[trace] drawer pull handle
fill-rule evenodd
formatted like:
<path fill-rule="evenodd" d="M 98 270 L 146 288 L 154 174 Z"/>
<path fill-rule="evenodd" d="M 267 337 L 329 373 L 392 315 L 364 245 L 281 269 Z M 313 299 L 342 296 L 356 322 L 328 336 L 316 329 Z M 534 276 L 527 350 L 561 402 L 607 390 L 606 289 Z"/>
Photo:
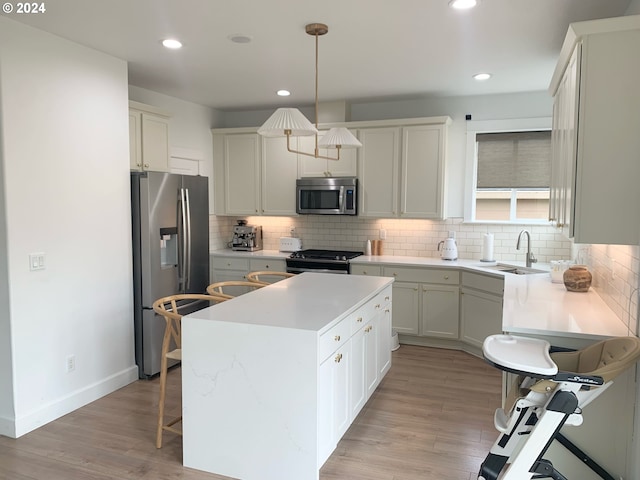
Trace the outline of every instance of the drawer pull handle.
<path fill-rule="evenodd" d="M 334 360 L 336 363 L 340 363 L 340 362 L 342 358 L 342 354 L 338 354 L 338 356 L 337 354 Z"/>
<path fill-rule="evenodd" d="M 336 335 L 334 338 L 334 340 L 339 342 L 341 338 L 340 335 Z"/>
<path fill-rule="evenodd" d="M 361 323 L 363 320 L 363 318 L 362 317 L 358 317 L 357 320 L 357 322 Z"/>
<path fill-rule="evenodd" d="M 369 326 L 365 328 L 365 332 L 367 332 L 367 333 L 371 331 L 372 330 L 372 326 L 370 324 Z"/>
<path fill-rule="evenodd" d="M 387 308 L 386 310 L 385 308 L 385 313 L 389 313 L 390 311 L 391 310 Z"/>
<path fill-rule="evenodd" d="M 381 305 L 380 304 L 376 304 L 375 307 L 377 309 L 379 309 Z"/>

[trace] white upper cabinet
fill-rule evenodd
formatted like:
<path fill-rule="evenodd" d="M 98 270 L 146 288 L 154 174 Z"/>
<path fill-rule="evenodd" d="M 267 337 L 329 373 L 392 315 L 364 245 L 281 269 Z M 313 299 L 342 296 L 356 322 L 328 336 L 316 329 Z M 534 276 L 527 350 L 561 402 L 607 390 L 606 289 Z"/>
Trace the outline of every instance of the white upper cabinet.
<path fill-rule="evenodd" d="M 640 203 L 640 190 L 637 186 L 640 175 L 640 98 L 637 80 L 640 74 L 640 15 L 573 23 L 567 34 L 549 90 L 554 97 L 553 158 L 550 219 L 578 243 L 638 245 L 640 239 L 640 218 L 636 211 Z"/>
<path fill-rule="evenodd" d="M 129 118 L 130 162 L 130 169 L 140 171 L 169 171 L 169 114 L 156 108 L 136 102 L 130 101 Z"/>
<path fill-rule="evenodd" d="M 403 127 L 402 159 L 401 166 L 402 177 L 401 184 L 401 195 L 400 216 L 410 218 L 443 218 L 444 186 L 444 169 L 446 141 L 446 129 L 444 125 L 420 125 Z"/>
<path fill-rule="evenodd" d="M 358 131 L 358 136 L 362 146 L 358 152 L 359 160 L 359 215 L 367 217 L 392 217 L 397 216 L 398 208 L 398 182 L 400 134 L 400 127 L 381 127 L 379 128 L 363 128 Z"/>
<path fill-rule="evenodd" d="M 436 117 L 410 120 L 389 121 L 390 125 L 373 128 L 362 127 L 358 131 L 358 136 L 363 145 L 358 152 L 358 166 L 360 183 L 359 214 L 368 217 L 432 218 L 437 219 L 444 219 L 444 197 L 447 126 L 452 120 L 448 117 Z M 386 122 L 373 122 L 379 125 Z"/>
<path fill-rule="evenodd" d="M 226 213 L 232 215 L 255 215 L 259 213 L 260 187 L 260 137 L 255 133 L 224 135 L 224 185 Z"/>
<path fill-rule="evenodd" d="M 296 215 L 295 202 L 298 155 L 287 151 L 286 144 L 286 137 L 262 137 L 262 190 L 261 215 Z"/>
<path fill-rule="evenodd" d="M 357 149 L 341 149 L 339 160 L 329 160 L 303 155 L 298 155 L 298 169 L 300 177 L 353 177 L 357 176 Z M 298 137 L 299 150 L 306 152 L 313 153 L 315 148 L 315 136 L 308 136 L 306 137 Z M 336 157 L 337 153 L 336 149 L 319 149 L 319 155 L 332 158 Z M 319 141 L 327 130 L 321 130 L 318 139 Z M 354 131 L 350 132 L 355 135 Z"/>
<path fill-rule="evenodd" d="M 295 204 L 296 177 L 357 177 L 359 182 L 358 215 L 375 218 L 444 218 L 444 173 L 446 157 L 446 141 L 447 125 L 452 121 L 448 116 L 397 120 L 351 122 L 346 124 L 362 143 L 360 149 L 346 149 L 341 152 L 339 161 L 322 159 L 287 151 L 285 137 L 270 138 L 259 136 L 256 128 L 213 129 L 214 197 L 214 210 L 217 215 L 296 215 Z M 315 148 L 315 136 L 292 138 L 290 148 L 297 151 L 313 153 Z M 319 155 L 336 156 L 336 150 L 320 149 Z"/>
<path fill-rule="evenodd" d="M 214 211 L 218 215 L 295 215 L 295 187 L 297 175 L 297 155 L 287 151 L 285 137 L 266 138 L 246 129 L 236 129 L 232 132 L 214 131 L 213 141 L 214 145 L 214 173 L 215 191 Z M 294 138 L 292 148 L 297 144 Z"/>

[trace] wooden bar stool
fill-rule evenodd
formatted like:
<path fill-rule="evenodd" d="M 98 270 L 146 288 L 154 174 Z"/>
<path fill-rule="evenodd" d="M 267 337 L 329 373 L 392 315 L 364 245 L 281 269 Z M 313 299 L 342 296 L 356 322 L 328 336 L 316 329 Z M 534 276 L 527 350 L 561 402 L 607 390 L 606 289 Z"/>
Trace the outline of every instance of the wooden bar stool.
<path fill-rule="evenodd" d="M 207 287 L 207 294 L 216 297 L 228 299 L 236 298 L 235 297 L 261 287 L 265 285 L 263 284 L 241 280 L 232 280 L 230 281 L 224 281 L 213 283 Z"/>
<path fill-rule="evenodd" d="M 265 286 L 278 281 L 295 276 L 295 274 L 290 273 L 286 272 L 274 271 L 254 271 L 247 274 L 247 278 L 250 282 L 254 282 L 261 285 Z"/>
<path fill-rule="evenodd" d="M 183 314 L 179 313 L 180 308 L 186 309 L 198 302 L 202 302 L 202 308 L 227 300 L 226 298 L 218 297 L 202 294 L 177 294 L 158 299 L 153 304 L 153 310 L 165 319 L 166 325 L 162 346 L 161 357 L 160 388 L 156 442 L 156 448 L 162 448 L 162 431 L 167 430 L 182 436 L 181 431 L 173 426 L 182 420 L 182 415 L 165 422 L 164 417 L 164 411 L 167 381 L 168 361 L 173 360 L 181 361 L 181 322 Z M 189 308 L 188 314 L 196 310 Z"/>

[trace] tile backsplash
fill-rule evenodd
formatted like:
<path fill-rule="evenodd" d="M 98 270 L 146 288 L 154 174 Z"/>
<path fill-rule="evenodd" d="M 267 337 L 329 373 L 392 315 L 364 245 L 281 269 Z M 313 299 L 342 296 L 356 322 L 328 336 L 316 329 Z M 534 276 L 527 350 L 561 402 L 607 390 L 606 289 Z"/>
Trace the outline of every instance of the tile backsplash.
<path fill-rule="evenodd" d="M 248 223 L 263 226 L 263 249 L 277 250 L 279 246 L 279 237 L 290 236 L 293 227 L 296 236 L 302 238 L 304 248 L 323 248 L 353 250 L 364 250 L 367 239 L 379 239 L 381 230 L 385 231 L 384 254 L 429 257 L 439 257 L 438 242 L 445 239 L 450 231 L 455 232 L 460 259 L 480 259 L 482 251 L 483 233 L 494 233 L 494 259 L 502 261 L 525 261 L 526 241 L 520 251 L 516 250 L 516 240 L 520 231 L 525 228 L 531 233 L 532 250 L 539 262 L 547 263 L 551 260 L 571 258 L 572 242 L 549 226 L 539 226 L 464 224 L 461 219 L 448 219 L 443 221 L 406 219 L 371 219 L 340 216 L 302 216 L 298 217 L 247 217 Z M 226 217 L 212 217 L 211 228 L 211 248 L 224 248 L 224 244 L 230 241 L 236 218 Z M 223 239 L 218 236 L 227 234 Z"/>
<path fill-rule="evenodd" d="M 638 287 L 640 267 L 640 247 L 623 245 L 583 245 L 575 244 L 574 249 L 577 262 L 586 264 L 593 275 L 592 286 L 606 303 L 629 329 L 633 334 L 638 335 Z"/>
<path fill-rule="evenodd" d="M 640 263 L 640 247 L 615 245 L 577 245 L 550 226 L 535 225 L 467 224 L 457 217 L 442 221 L 407 219 L 370 219 L 359 217 L 333 216 L 301 216 L 297 217 L 245 217 L 249 224 L 263 226 L 263 249 L 268 250 L 279 250 L 279 237 L 290 236 L 293 228 L 295 236 L 302 238 L 304 248 L 326 248 L 364 251 L 367 239 L 379 239 L 382 230 L 386 235 L 383 252 L 387 255 L 399 255 L 425 257 L 439 257 L 438 242 L 445 239 L 450 231 L 455 232 L 460 259 L 481 259 L 484 233 L 494 233 L 494 255 L 496 260 L 525 262 L 526 240 L 519 251 L 515 248 L 519 232 L 524 229 L 530 231 L 533 253 L 540 263 L 548 263 L 552 260 L 569 259 L 588 266 L 593 275 L 592 287 L 633 333 L 637 335 L 638 307 L 638 291 Z M 232 237 L 233 227 L 239 217 L 210 216 L 210 250 L 226 249 Z"/>

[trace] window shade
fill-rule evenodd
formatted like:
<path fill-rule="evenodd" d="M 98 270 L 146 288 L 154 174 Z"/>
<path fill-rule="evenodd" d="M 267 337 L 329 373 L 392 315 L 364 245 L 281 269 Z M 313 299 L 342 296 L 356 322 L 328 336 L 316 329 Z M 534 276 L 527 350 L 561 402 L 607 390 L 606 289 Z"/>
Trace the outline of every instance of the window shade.
<path fill-rule="evenodd" d="M 550 184 L 551 138 L 551 131 L 542 131 L 538 132 L 517 132 L 476 134 L 478 153 L 477 188 L 548 188 Z"/>

